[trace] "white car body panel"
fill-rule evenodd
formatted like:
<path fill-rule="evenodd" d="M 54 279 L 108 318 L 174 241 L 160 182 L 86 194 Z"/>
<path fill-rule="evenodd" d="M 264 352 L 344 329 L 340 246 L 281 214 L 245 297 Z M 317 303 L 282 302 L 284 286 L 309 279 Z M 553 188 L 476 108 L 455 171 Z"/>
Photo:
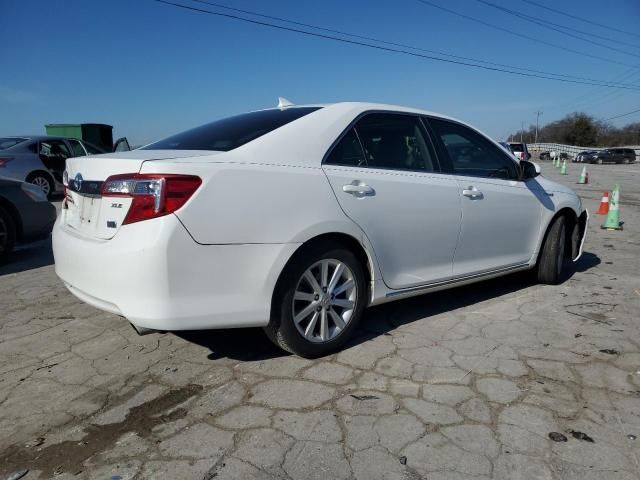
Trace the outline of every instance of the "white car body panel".
<path fill-rule="evenodd" d="M 455 254 L 453 276 L 464 275 L 515 265 L 528 264 L 532 257 L 541 227 L 540 220 L 543 208 L 535 192 L 528 188 L 525 182 L 457 176 L 459 190 L 470 190 L 474 188 L 482 194 L 481 198 L 462 197 L 462 227 Z"/>
<path fill-rule="evenodd" d="M 371 284 L 369 305 L 534 266 L 547 228 L 555 214 L 566 207 L 578 216 L 583 212 L 580 200 L 572 190 L 539 176 L 526 182 L 465 177 L 443 173 L 423 173 L 322 165 L 322 159 L 336 139 L 362 113 L 370 111 L 408 112 L 448 119 L 442 115 L 401 107 L 361 103 L 340 103 L 321 108 L 231 151 L 142 150 L 67 160 L 67 169 L 70 182 L 80 173 L 85 180 L 101 182 L 111 175 L 137 172 L 198 175 L 203 183 L 187 203 L 173 214 L 122 226 L 128 203 L 70 193 L 74 205 L 64 208 L 52 232 L 56 272 L 73 294 L 96 307 L 123 316 L 141 328 L 168 330 L 261 326 L 268 324 L 275 285 L 285 265 L 301 245 L 323 234 L 344 234 L 359 243 L 366 253 Z M 344 192 L 343 186 L 355 182 L 370 184 L 376 194 L 360 197 Z M 470 185 L 483 192 L 483 199 L 472 200 L 461 193 Z M 117 228 L 105 230 L 106 221 L 116 222 Z"/>
<path fill-rule="evenodd" d="M 404 288 L 450 278 L 452 274 L 453 256 L 456 244 L 451 239 L 457 239 L 460 228 L 460 198 L 458 194 L 456 180 L 445 175 L 434 174 L 345 167 L 326 165 L 324 169 L 332 185 L 335 195 L 346 214 L 364 230 L 373 246 L 386 284 L 393 289 Z M 375 189 L 372 195 L 360 198 L 343 191 L 343 186 L 360 182 Z"/>

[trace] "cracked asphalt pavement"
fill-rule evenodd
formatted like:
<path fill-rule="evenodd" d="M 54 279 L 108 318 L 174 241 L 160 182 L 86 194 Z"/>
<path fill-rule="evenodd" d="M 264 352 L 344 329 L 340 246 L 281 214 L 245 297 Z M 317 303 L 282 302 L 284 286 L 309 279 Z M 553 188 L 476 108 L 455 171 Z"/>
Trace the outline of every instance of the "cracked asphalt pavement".
<path fill-rule="evenodd" d="M 581 166 L 569 164 L 569 176 L 562 176 L 546 161 L 542 173 L 577 189 L 592 214 L 583 256 L 570 279 L 558 286 L 535 285 L 527 275 L 519 274 L 372 308 L 366 314 L 358 337 L 341 353 L 313 361 L 285 355 L 270 344 L 259 329 L 199 332 L 137 336 L 125 320 L 83 304 L 68 293 L 54 274 L 49 241 L 19 249 L 10 264 L 0 268 L 0 480 L 27 471 L 24 479 L 335 479 L 440 480 L 525 479 L 628 480 L 640 478 L 640 389 L 640 164 L 589 166 L 590 185 L 575 185 Z M 622 231 L 601 231 L 602 216 L 594 215 L 603 192 L 615 184 L 620 183 Z"/>

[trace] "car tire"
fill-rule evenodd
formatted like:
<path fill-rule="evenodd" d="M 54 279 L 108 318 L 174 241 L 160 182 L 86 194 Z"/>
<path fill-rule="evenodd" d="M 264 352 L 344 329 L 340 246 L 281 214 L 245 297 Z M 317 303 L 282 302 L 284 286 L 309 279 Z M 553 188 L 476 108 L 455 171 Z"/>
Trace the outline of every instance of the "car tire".
<path fill-rule="evenodd" d="M 5 262 L 15 246 L 16 234 L 16 226 L 12 216 L 4 207 L 0 206 L 0 264 Z"/>
<path fill-rule="evenodd" d="M 50 176 L 43 172 L 33 172 L 27 177 L 26 181 L 40 187 L 48 198 L 50 198 L 54 192 L 54 184 Z"/>
<path fill-rule="evenodd" d="M 624 164 L 628 164 L 630 163 L 630 159 L 628 158 L 624 158 L 623 162 Z"/>
<path fill-rule="evenodd" d="M 563 216 L 558 216 L 552 223 L 547 231 L 541 251 L 539 255 L 536 270 L 537 281 L 541 283 L 555 285 L 560 283 L 564 279 L 566 259 L 565 255 L 566 239 L 566 223 Z"/>
<path fill-rule="evenodd" d="M 339 349 L 348 339 L 360 320 L 367 303 L 367 281 L 363 265 L 353 253 L 339 245 L 325 245 L 305 249 L 297 253 L 282 273 L 275 290 L 270 321 L 265 331 L 270 340 L 282 349 L 306 358 L 315 358 L 327 355 Z M 339 268 L 343 269 L 338 281 L 332 283 L 330 280 Z M 309 276 L 316 280 L 315 288 Z M 326 267 L 325 282 L 322 272 Z M 352 283 L 352 288 L 343 289 Z"/>
<path fill-rule="evenodd" d="M 597 159 L 592 163 L 600 164 L 599 165 L 603 163 L 603 160 L 601 158 L 599 158 Z"/>

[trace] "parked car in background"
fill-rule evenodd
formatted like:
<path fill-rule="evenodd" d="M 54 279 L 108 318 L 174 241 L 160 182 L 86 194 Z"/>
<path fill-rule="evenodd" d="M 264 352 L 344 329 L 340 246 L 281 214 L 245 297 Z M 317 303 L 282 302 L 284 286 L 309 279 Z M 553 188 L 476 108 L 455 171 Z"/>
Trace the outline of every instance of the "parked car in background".
<path fill-rule="evenodd" d="M 494 141 L 463 122 L 422 110 L 367 103 L 340 103 L 322 106 L 289 106 L 252 112 L 212 122 L 130 152 L 101 155 L 99 163 L 89 157 L 67 160 L 68 195 L 54 228 L 53 245 L 56 272 L 73 295 L 96 307 L 125 317 L 141 332 L 262 326 L 271 340 L 284 349 L 308 357 L 322 356 L 340 348 L 357 327 L 365 307 L 530 268 L 541 282 L 554 284 L 562 281 L 568 260 L 580 257 L 588 215 L 575 191 L 541 176 L 536 164 L 517 160 Z"/>
<path fill-rule="evenodd" d="M 515 156 L 515 154 L 511 148 L 511 147 L 508 142 L 498 142 L 505 150 L 515 157 L 517 158 L 519 158 Z"/>
<path fill-rule="evenodd" d="M 584 161 L 597 164 L 608 163 L 622 163 L 626 164 L 635 162 L 636 157 L 634 149 L 626 148 L 611 148 L 609 149 L 605 149 L 594 153 L 586 158 Z"/>
<path fill-rule="evenodd" d="M 56 209 L 48 200 L 43 191 L 36 185 L 11 179 L 0 177 L 0 264 L 6 260 L 16 244 L 29 242 L 47 237 L 51 232 L 56 216 Z"/>
<path fill-rule="evenodd" d="M 34 184 L 40 187 L 47 196 L 62 190 L 62 176 L 67 158 L 107 153 L 102 149 L 85 141 L 72 138 L 45 136 L 16 136 L 14 137 L 0 137 L 0 176 L 12 178 Z"/>
<path fill-rule="evenodd" d="M 521 160 L 528 160 L 532 157 L 528 150 L 526 143 L 513 142 L 509 142 L 512 151 L 516 157 Z"/>
<path fill-rule="evenodd" d="M 598 152 L 595 150 L 592 150 L 588 151 L 584 151 L 580 152 L 576 155 L 572 161 L 575 163 L 576 162 L 581 163 L 586 161 L 588 162 L 592 155 L 596 154 Z"/>
<path fill-rule="evenodd" d="M 551 152 L 549 151 L 543 151 L 539 153 L 539 159 L 542 160 L 550 160 L 551 158 Z"/>

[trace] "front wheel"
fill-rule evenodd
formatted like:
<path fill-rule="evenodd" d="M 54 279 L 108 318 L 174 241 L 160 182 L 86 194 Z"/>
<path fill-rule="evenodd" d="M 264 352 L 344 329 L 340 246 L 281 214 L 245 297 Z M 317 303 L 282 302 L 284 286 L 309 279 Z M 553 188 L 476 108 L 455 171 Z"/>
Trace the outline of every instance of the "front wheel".
<path fill-rule="evenodd" d="M 355 328 L 361 317 L 367 301 L 367 291 L 366 278 L 362 264 L 352 252 L 340 247 L 323 250 L 311 249 L 302 253 L 285 269 L 276 289 L 270 322 L 265 329 L 268 337 L 277 345 L 285 350 L 307 358 L 312 358 L 326 355 L 339 349 L 346 341 Z"/>
<path fill-rule="evenodd" d="M 565 272 L 564 269 L 566 261 L 565 256 L 566 234 L 565 218 L 561 216 L 555 219 L 549 228 L 546 235 L 541 252 L 540 252 L 536 269 L 537 278 L 540 283 L 556 285 L 562 281 Z"/>

